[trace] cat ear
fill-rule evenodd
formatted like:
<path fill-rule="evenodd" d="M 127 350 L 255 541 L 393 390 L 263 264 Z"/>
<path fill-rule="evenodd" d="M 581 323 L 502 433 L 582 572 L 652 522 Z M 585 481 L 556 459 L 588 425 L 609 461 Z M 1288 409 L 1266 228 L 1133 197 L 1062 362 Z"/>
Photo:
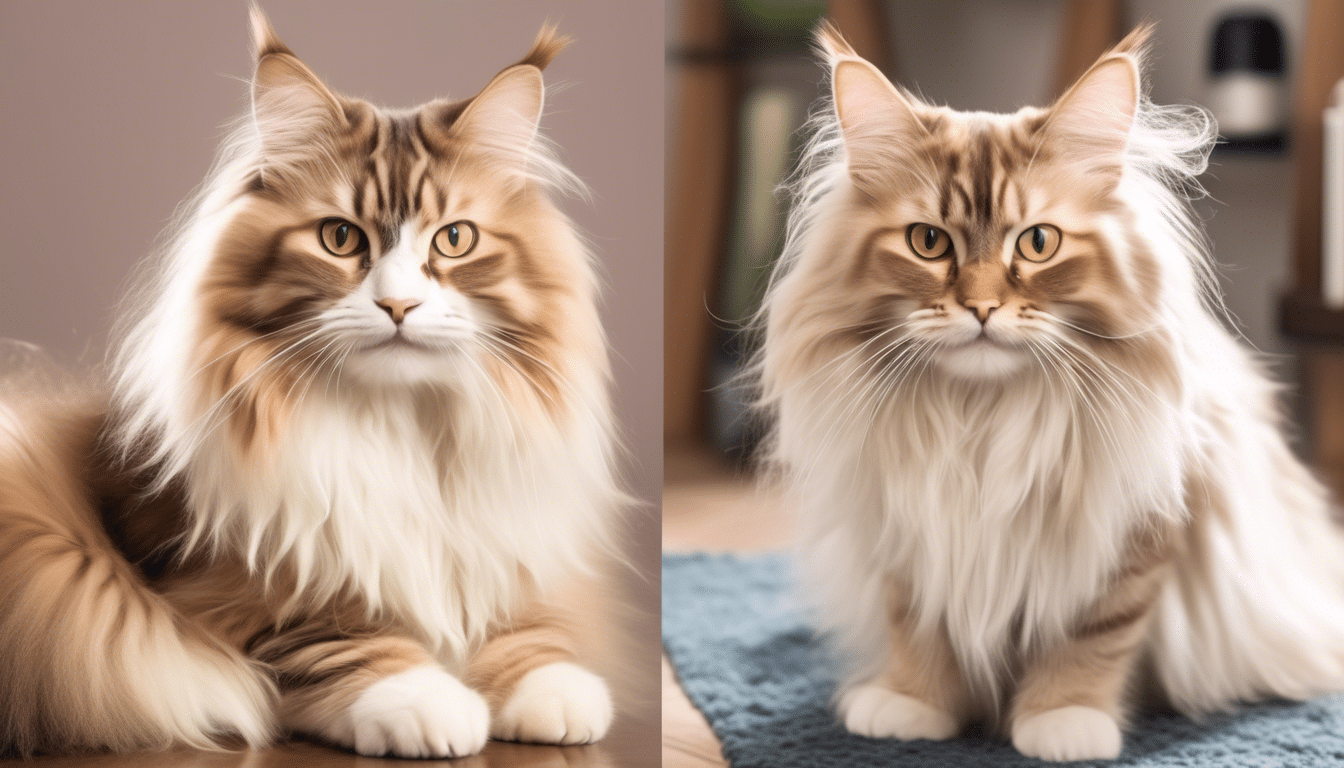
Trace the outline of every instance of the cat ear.
<path fill-rule="evenodd" d="M 253 4 L 250 11 L 252 34 L 257 64 L 252 84 L 252 111 L 261 140 L 263 155 L 267 163 L 283 163 L 286 157 L 309 151 L 315 138 L 346 127 L 344 112 L 338 99 L 307 66 L 302 63 L 279 38 L 260 9 Z"/>
<path fill-rule="evenodd" d="M 855 182 L 861 184 L 877 174 L 888 175 L 895 168 L 903 167 L 915 140 L 928 133 L 910 101 L 872 64 L 858 56 L 833 26 L 827 23 L 819 29 L 817 39 L 823 54 L 830 63 L 834 104 L 844 143 L 849 171 Z"/>
<path fill-rule="evenodd" d="M 542 71 L 572 40 L 559 35 L 555 26 L 547 24 L 539 33 L 530 51 L 521 61 L 497 74 L 487 86 L 463 107 L 459 104 L 439 104 L 430 110 L 427 134 L 442 140 L 459 140 L 486 155 L 501 166 L 523 174 L 533 152 L 545 99 L 545 90 Z"/>
<path fill-rule="evenodd" d="M 1109 179 L 1118 180 L 1123 164 L 1124 154 L 1139 105 L 1140 93 L 1140 75 L 1136 57 L 1124 49 L 1116 49 L 1122 51 L 1109 53 L 1091 67 L 1050 109 L 1046 124 L 1046 146 L 1052 147 L 1067 161 L 1082 164 L 1088 173 L 1098 173 Z"/>
<path fill-rule="evenodd" d="M 468 105 L 453 124 L 452 133 L 478 149 L 488 153 L 509 166 L 525 165 L 537 132 L 544 104 L 544 84 L 540 68 L 524 64 L 513 66 L 497 75 Z"/>

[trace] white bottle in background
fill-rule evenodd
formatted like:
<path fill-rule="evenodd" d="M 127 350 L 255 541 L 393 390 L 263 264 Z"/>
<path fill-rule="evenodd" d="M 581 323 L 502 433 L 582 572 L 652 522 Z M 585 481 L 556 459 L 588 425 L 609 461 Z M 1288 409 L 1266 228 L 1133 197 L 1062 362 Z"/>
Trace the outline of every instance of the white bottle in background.
<path fill-rule="evenodd" d="M 1256 72 L 1237 71 L 1216 76 L 1210 83 L 1205 98 L 1206 105 L 1216 116 L 1221 136 L 1230 140 L 1255 139 L 1283 132 L 1287 113 L 1283 76 Z"/>

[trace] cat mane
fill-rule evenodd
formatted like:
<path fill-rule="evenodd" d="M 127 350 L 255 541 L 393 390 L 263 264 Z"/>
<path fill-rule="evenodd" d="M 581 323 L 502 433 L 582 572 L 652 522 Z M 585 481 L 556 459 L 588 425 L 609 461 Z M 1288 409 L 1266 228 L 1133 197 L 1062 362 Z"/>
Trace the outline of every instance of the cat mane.
<path fill-rule="evenodd" d="M 258 452 L 274 459 L 258 466 L 236 456 L 223 423 L 233 404 L 203 401 L 206 376 L 192 366 L 192 351 L 204 329 L 199 296 L 221 238 L 245 205 L 244 193 L 266 163 L 255 111 L 234 121 L 206 179 L 175 215 L 165 245 L 137 271 L 134 290 L 120 306 L 110 364 L 114 422 L 105 447 L 146 479 L 150 496 L 179 485 L 189 499 L 188 526 L 175 543 L 182 558 L 198 552 L 238 559 L 277 590 L 286 616 L 354 593 L 375 613 L 403 620 L 450 659 L 460 659 L 519 601 L 570 573 L 592 570 L 597 553 L 615 555 L 611 514 L 628 502 L 614 467 L 618 441 L 610 403 L 605 338 L 593 307 L 584 309 L 573 355 L 557 396 L 515 387 L 502 392 L 478 366 L 450 384 L 345 396 L 327 380 L 301 389 L 303 403 Z M 520 181 L 546 197 L 587 196 L 586 186 L 560 161 L 554 145 L 538 133 L 529 146 Z M 555 210 L 555 221 L 567 231 L 555 246 L 575 250 L 577 295 L 595 301 L 599 280 L 591 250 L 567 217 Z M 570 41 L 547 24 L 517 67 L 544 68 Z M 259 55 L 290 54 L 282 42 L 261 37 L 255 44 Z M 373 470 L 391 456 L 410 468 L 381 475 Z M 380 443 L 384 450 L 361 456 L 341 453 L 350 444 L 369 452 Z M 299 393 L 292 388 L 271 394 L 284 399 Z"/>

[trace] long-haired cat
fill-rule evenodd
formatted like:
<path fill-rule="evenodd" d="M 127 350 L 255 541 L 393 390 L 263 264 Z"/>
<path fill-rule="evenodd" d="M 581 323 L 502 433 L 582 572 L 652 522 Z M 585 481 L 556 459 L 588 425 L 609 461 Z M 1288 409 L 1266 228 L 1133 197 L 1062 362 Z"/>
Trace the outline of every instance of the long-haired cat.
<path fill-rule="evenodd" d="M 1147 686 L 1192 716 L 1260 697 L 1300 698 L 1344 687 L 1344 548 L 1330 521 L 1325 492 L 1285 445 L 1274 385 L 1222 324 L 1207 246 L 1188 205 L 1217 132 L 1202 109 L 1157 107 L 1144 98 L 1140 69 L 1149 29 L 1138 29 L 1093 65 L 1052 107 L 999 115 L 932 106 L 893 86 L 828 27 L 818 34 L 833 89 L 798 177 L 789 241 L 763 310 L 762 403 L 775 417 L 769 457 L 785 471 L 801 501 L 808 577 L 851 665 L 838 699 L 839 716 L 852 733 L 902 739 L 949 739 L 971 718 L 998 722 L 1021 753 L 1053 760 L 1116 757 L 1133 694 Z"/>
<path fill-rule="evenodd" d="M 19 752 L 266 744 L 282 732 L 299 732 L 370 755 L 441 757 L 475 754 L 489 738 L 568 744 L 600 739 L 613 715 L 607 685 L 581 664 L 581 632 L 567 598 L 611 551 L 611 529 L 625 499 L 615 478 L 606 345 L 596 308 L 597 283 L 589 252 L 553 198 L 581 187 L 536 134 L 545 96 L 541 71 L 569 42 L 547 26 L 527 54 L 471 98 L 394 111 L 334 93 L 283 44 L 256 8 L 252 20 L 257 59 L 250 112 L 241 119 L 175 237 L 124 311 L 124 331 L 107 395 L 56 397 L 49 391 L 7 392 L 0 413 L 0 747 Z"/>

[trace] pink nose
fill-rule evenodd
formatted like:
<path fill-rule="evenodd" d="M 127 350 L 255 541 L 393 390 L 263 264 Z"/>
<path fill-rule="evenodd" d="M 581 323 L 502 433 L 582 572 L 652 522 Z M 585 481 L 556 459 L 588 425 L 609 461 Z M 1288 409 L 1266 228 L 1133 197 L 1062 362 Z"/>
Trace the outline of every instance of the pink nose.
<path fill-rule="evenodd" d="M 403 321 L 405 316 L 408 312 L 421 304 L 419 300 L 399 299 L 381 299 L 375 302 L 380 307 L 389 314 L 394 323 L 400 325 Z"/>
<path fill-rule="evenodd" d="M 996 300 L 966 300 L 961 303 L 974 312 L 981 323 L 987 322 L 989 316 L 994 310 L 1000 306 L 1000 302 Z"/>

